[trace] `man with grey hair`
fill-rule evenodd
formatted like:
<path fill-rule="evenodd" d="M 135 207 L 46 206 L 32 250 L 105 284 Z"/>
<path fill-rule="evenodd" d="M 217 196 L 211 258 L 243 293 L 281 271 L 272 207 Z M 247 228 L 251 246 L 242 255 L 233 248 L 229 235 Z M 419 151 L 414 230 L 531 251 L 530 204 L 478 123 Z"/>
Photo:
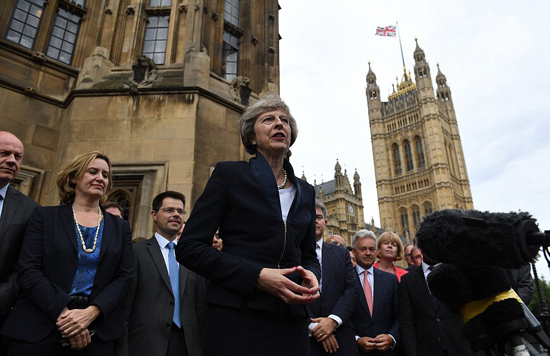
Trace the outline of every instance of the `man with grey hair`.
<path fill-rule="evenodd" d="M 352 321 L 356 336 L 357 345 L 360 352 L 375 355 L 398 355 L 396 346 L 399 341 L 399 329 L 397 296 L 398 290 L 398 280 L 395 275 L 373 268 L 377 252 L 376 247 L 376 237 L 373 231 L 360 230 L 351 238 L 356 258 L 356 272 L 363 291 L 359 293 L 359 297 L 355 312 L 352 317 Z"/>
<path fill-rule="evenodd" d="M 0 131 L 0 328 L 6 318 L 8 313 L 14 305 L 19 293 L 19 288 L 16 283 L 16 265 L 28 220 L 38 205 L 34 200 L 10 186 L 10 182 L 14 180 L 19 172 L 24 153 L 23 143 L 14 135 L 5 131 Z M 4 351 L 5 339 L 0 339 L 0 355 Z"/>
<path fill-rule="evenodd" d="M 324 242 L 323 237 L 327 222 L 327 213 L 325 205 L 316 199 L 316 251 L 321 267 L 321 278 L 320 282 L 321 296 L 315 303 L 309 306 L 311 313 L 314 317 L 309 327 L 311 332 L 310 345 L 310 354 L 314 356 L 330 354 L 335 355 L 358 355 L 357 349 L 354 344 L 354 333 L 351 323 L 350 318 L 356 306 L 359 292 L 359 288 L 349 253 L 345 248 Z"/>

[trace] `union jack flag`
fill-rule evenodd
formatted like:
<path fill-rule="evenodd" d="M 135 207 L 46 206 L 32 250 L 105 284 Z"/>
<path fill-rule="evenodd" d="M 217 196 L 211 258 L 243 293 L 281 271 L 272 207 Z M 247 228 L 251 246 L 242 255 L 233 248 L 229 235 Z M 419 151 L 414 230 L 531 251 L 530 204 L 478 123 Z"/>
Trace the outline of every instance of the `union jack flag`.
<path fill-rule="evenodd" d="M 377 29 L 375 35 L 389 37 L 396 37 L 396 26 L 387 26 L 385 27 L 377 27 Z"/>

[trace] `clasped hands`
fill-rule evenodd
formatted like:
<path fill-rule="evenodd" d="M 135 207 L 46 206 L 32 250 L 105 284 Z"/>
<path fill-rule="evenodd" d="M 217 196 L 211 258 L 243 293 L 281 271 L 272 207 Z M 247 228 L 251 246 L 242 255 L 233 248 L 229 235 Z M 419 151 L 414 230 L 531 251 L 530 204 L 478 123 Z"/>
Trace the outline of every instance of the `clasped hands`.
<path fill-rule="evenodd" d="M 389 349 L 393 345 L 394 341 L 390 335 L 386 334 L 380 334 L 374 338 L 370 337 L 360 337 L 357 341 L 359 348 L 363 353 L 367 353 L 375 350 L 378 351 L 383 352 Z"/>
<path fill-rule="evenodd" d="M 258 279 L 258 288 L 261 290 L 271 294 L 288 304 L 298 305 L 299 304 L 310 304 L 320 297 L 318 281 L 315 275 L 310 271 L 305 269 L 301 266 L 291 268 L 281 269 L 263 268 L 260 273 Z M 286 277 L 284 276 L 298 271 L 302 279 L 302 285 L 299 285 Z"/>
<path fill-rule="evenodd" d="M 322 317 L 318 318 L 311 318 L 312 323 L 317 323 L 317 325 L 311 329 L 311 333 L 316 339 L 324 348 L 325 352 L 330 353 L 336 352 L 339 346 L 334 333 L 338 325 L 336 321 L 328 317 Z"/>
<path fill-rule="evenodd" d="M 73 349 L 82 349 L 91 343 L 91 337 L 88 328 L 92 321 L 98 317 L 100 313 L 100 309 L 96 305 L 92 305 L 84 309 L 75 309 L 69 310 L 66 306 L 62 311 L 57 319 L 56 324 L 63 338 L 65 338 L 69 340 Z"/>

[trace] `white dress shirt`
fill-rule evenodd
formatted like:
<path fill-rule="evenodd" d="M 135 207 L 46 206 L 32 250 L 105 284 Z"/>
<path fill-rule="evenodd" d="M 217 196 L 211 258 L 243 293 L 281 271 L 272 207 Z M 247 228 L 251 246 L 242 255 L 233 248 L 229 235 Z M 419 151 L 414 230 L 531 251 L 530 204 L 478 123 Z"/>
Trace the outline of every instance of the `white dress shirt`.
<path fill-rule="evenodd" d="M 158 233 L 155 233 L 155 237 L 160 247 L 161 252 L 163 256 L 167 271 L 169 271 L 169 265 L 168 258 L 169 250 L 167 247 L 167 245 L 170 241 Z M 173 241 L 177 246 L 178 241 L 179 240 L 175 239 Z M 178 265 L 179 267 L 179 262 Z"/>

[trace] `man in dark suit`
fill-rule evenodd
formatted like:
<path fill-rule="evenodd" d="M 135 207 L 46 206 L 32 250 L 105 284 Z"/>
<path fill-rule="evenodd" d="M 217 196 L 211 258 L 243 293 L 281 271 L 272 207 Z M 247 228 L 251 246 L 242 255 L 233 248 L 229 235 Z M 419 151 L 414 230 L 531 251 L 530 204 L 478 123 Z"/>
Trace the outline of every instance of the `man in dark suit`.
<path fill-rule="evenodd" d="M 360 352 L 375 356 L 380 355 L 388 356 L 399 355 L 397 350 L 400 341 L 398 314 L 398 280 L 396 276 L 373 267 L 376 254 L 376 237 L 372 231 L 360 230 L 352 237 L 352 244 L 356 257 L 356 270 L 363 292 L 359 292 L 359 297 L 355 312 L 352 317 L 352 321 L 356 336 L 357 345 Z"/>
<path fill-rule="evenodd" d="M 15 136 L 8 132 L 0 131 L 0 328 L 8 313 L 15 303 L 19 292 L 19 288 L 16 283 L 16 264 L 22 244 L 25 230 L 28 221 L 38 204 L 33 200 L 9 185 L 19 172 L 21 163 L 24 153 L 23 143 Z"/>
<path fill-rule="evenodd" d="M 421 265 L 402 277 L 399 287 L 399 310 L 401 337 L 405 356 L 425 355 L 442 356 L 463 356 L 474 355 L 467 340 L 463 338 L 461 332 L 463 324 L 460 314 L 451 313 L 447 308 L 430 294 L 427 283 L 427 277 L 430 272 L 430 266 L 436 264 L 425 256 L 425 260 Z"/>
<path fill-rule="evenodd" d="M 177 264 L 175 257 L 176 236 L 182 226 L 185 212 L 185 197 L 179 192 L 167 191 L 154 198 L 151 214 L 155 222 L 156 234 L 150 239 L 134 244 L 135 270 L 128 297 L 123 306 L 128 334 L 117 343 L 115 355 L 120 356 L 180 355 L 203 356 L 203 340 L 202 327 L 204 308 L 205 279 Z"/>
<path fill-rule="evenodd" d="M 327 221 L 327 211 L 325 205 L 316 199 L 316 235 L 317 239 L 316 246 L 317 255 L 321 266 L 321 297 L 310 306 L 310 310 L 314 317 L 310 326 L 311 333 L 310 342 L 310 351 L 312 356 L 330 354 L 339 355 L 358 355 L 354 340 L 355 334 L 351 325 L 350 318 L 355 308 L 359 291 L 358 283 L 348 251 L 343 247 L 323 242 L 323 234 L 325 230 Z"/>

